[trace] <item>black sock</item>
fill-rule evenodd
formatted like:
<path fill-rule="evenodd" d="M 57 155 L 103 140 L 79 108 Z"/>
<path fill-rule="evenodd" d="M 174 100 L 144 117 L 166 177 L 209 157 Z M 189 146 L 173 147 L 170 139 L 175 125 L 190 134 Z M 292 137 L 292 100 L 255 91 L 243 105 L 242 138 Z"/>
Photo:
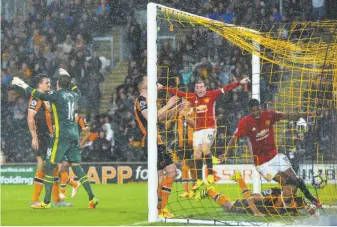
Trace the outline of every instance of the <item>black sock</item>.
<path fill-rule="evenodd" d="M 197 176 L 198 181 L 199 179 L 203 179 L 202 175 L 203 161 L 202 159 L 195 159 L 195 163 L 197 175 Z"/>
<path fill-rule="evenodd" d="M 212 157 L 209 153 L 208 155 L 205 155 L 205 158 L 206 164 L 208 171 L 208 175 L 213 175 L 213 166 Z"/>
<path fill-rule="evenodd" d="M 49 204 L 51 199 L 52 190 L 52 186 L 53 186 L 55 180 L 54 177 L 54 164 L 52 164 L 47 161 L 45 168 L 45 179 L 44 177 L 45 193 L 44 202 L 45 204 Z"/>
<path fill-rule="evenodd" d="M 305 197 L 306 198 L 312 202 L 316 200 L 315 199 L 306 186 L 302 178 L 298 178 L 298 186 L 299 188 L 303 193 Z"/>

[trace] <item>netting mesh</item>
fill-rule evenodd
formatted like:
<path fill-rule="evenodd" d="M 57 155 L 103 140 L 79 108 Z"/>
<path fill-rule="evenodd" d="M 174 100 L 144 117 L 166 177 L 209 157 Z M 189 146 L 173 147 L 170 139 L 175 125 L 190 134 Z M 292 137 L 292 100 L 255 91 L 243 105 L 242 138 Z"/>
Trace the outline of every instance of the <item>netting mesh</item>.
<path fill-rule="evenodd" d="M 337 21 L 311 22 L 297 22 L 286 24 L 273 24 L 255 25 L 249 28 L 222 23 L 164 7 L 158 7 L 158 82 L 168 87 L 175 88 L 185 92 L 194 92 L 194 82 L 199 78 L 205 79 L 209 90 L 215 90 L 228 83 L 237 81 L 246 75 L 252 77 L 252 54 L 260 56 L 260 91 L 261 103 L 264 109 L 286 112 L 308 112 L 307 117 L 296 122 L 280 121 L 275 126 L 275 141 L 279 152 L 287 155 L 290 159 L 294 169 L 305 181 L 313 194 L 318 197 L 326 207 L 319 213 L 328 215 L 336 213 L 337 198 L 336 175 L 337 164 L 336 151 L 337 126 L 336 121 L 337 93 L 337 25 Z M 253 217 L 247 206 L 238 212 L 235 208 L 236 201 L 245 198 L 238 184 L 230 180 L 230 176 L 236 171 L 241 171 L 251 190 L 253 190 L 254 171 L 252 155 L 248 152 L 247 144 L 243 140 L 239 140 L 233 156 L 221 165 L 217 165 L 216 158 L 223 154 L 239 120 L 248 113 L 246 106 L 252 95 L 251 86 L 237 88 L 228 94 L 220 96 L 217 100 L 215 110 L 217 132 L 211 151 L 214 157 L 213 161 L 216 174 L 214 192 L 227 196 L 232 203 L 232 207 L 229 212 L 213 198 L 204 185 L 193 193 L 192 187 L 195 181 L 193 150 L 192 143 L 193 127 L 188 124 L 188 117 L 193 118 L 193 108 L 188 105 L 176 110 L 175 114 L 158 123 L 159 131 L 175 161 L 190 166 L 187 177 L 183 173 L 173 187 L 167 206 L 169 210 L 176 218 L 210 220 L 215 220 L 229 224 L 258 224 L 269 222 L 291 223 L 309 216 L 310 211 L 300 206 L 293 210 L 270 212 L 264 217 Z M 328 185 L 324 189 L 316 190 L 310 184 L 313 175 L 320 171 L 328 177 Z M 165 105 L 172 95 L 162 90 L 158 95 L 158 105 Z M 261 190 L 279 186 L 261 180 Z M 195 194 L 200 192 L 204 193 L 201 199 L 195 199 Z M 310 117 L 309 113 L 317 111 L 317 116 Z M 203 169 L 204 178 L 209 173 Z M 303 196 L 299 191 L 298 196 Z"/>

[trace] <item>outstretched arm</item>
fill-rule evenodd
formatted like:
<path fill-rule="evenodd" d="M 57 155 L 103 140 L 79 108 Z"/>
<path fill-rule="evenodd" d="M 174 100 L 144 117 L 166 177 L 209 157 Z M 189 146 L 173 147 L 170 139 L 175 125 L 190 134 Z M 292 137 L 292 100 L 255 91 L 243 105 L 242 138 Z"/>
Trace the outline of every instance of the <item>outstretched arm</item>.
<path fill-rule="evenodd" d="M 304 118 L 309 117 L 316 116 L 316 112 L 291 112 L 289 113 L 283 113 L 284 117 L 282 118 L 285 119 L 292 121 L 296 121 L 300 119 L 300 118 Z"/>
<path fill-rule="evenodd" d="M 227 149 L 225 150 L 225 154 L 221 155 L 220 159 L 223 163 L 225 161 L 228 155 L 232 155 L 232 153 L 234 149 L 236 146 L 237 141 L 239 137 L 245 136 L 247 133 L 246 127 L 246 123 L 245 119 L 242 119 L 238 124 L 237 128 L 233 136 L 229 142 L 227 146 Z"/>
<path fill-rule="evenodd" d="M 223 162 L 227 159 L 227 157 L 231 156 L 236 145 L 237 141 L 237 137 L 235 136 L 233 136 L 229 142 L 227 146 L 227 149 L 226 149 L 224 154 L 220 156 L 220 161 Z"/>
<path fill-rule="evenodd" d="M 218 95 L 228 92 L 232 90 L 240 85 L 245 84 L 251 81 L 249 79 L 248 77 L 243 79 L 239 82 L 232 83 L 228 85 L 226 85 L 221 89 L 213 91 L 210 92 L 215 92 L 216 95 Z"/>
<path fill-rule="evenodd" d="M 316 112 L 286 112 L 268 111 L 273 114 L 273 122 L 279 121 L 281 120 L 285 120 L 296 121 L 300 119 L 300 118 L 304 118 L 314 116 L 318 115 L 317 114 Z"/>
<path fill-rule="evenodd" d="M 176 95 L 180 97 L 187 98 L 185 99 L 191 98 L 195 96 L 194 93 L 186 93 L 181 91 L 176 88 L 174 88 L 166 87 L 158 83 L 157 82 L 157 86 L 158 90 L 167 90 L 167 92 L 172 93 L 170 94 Z"/>

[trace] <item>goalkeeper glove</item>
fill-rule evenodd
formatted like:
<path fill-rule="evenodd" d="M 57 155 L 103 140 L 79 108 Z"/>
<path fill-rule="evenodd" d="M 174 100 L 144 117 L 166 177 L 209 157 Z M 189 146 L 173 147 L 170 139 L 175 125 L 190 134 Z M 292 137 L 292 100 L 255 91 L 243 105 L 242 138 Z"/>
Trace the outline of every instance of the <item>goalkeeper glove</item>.
<path fill-rule="evenodd" d="M 12 85 L 15 85 L 24 89 L 26 89 L 29 85 L 24 82 L 24 81 L 17 77 L 14 77 L 12 81 Z"/>
<path fill-rule="evenodd" d="M 59 70 L 59 75 L 66 75 L 70 77 L 69 73 L 65 70 L 66 69 L 61 68 Z"/>

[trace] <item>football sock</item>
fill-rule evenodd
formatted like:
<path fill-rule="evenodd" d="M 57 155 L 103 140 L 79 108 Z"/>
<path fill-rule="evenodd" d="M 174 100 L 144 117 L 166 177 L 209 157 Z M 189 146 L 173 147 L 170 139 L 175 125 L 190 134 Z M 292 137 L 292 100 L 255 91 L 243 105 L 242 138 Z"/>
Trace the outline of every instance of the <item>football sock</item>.
<path fill-rule="evenodd" d="M 203 179 L 202 174 L 203 160 L 201 159 L 197 159 L 196 157 L 195 162 L 197 177 L 197 179 L 202 179 L 202 177 Z"/>
<path fill-rule="evenodd" d="M 161 211 L 163 207 L 162 206 L 162 189 L 163 183 L 162 183 L 158 185 L 158 202 L 157 207 L 158 211 Z"/>
<path fill-rule="evenodd" d="M 67 182 L 69 177 L 67 170 L 66 172 L 62 172 L 60 175 L 61 177 L 60 181 L 61 191 L 64 192 L 66 187 Z"/>
<path fill-rule="evenodd" d="M 208 154 L 209 155 L 205 155 L 205 160 L 208 171 L 208 174 L 213 174 L 213 167 L 212 156 Z"/>
<path fill-rule="evenodd" d="M 37 170 L 34 179 L 34 188 L 32 198 L 32 202 L 37 202 L 39 199 L 42 189 L 44 185 L 44 181 L 45 173 L 43 171 L 39 170 Z"/>
<path fill-rule="evenodd" d="M 52 188 L 52 197 L 54 202 L 60 202 L 61 200 L 59 195 L 60 189 L 60 180 L 58 176 L 58 168 L 54 168 L 54 182 Z"/>
<path fill-rule="evenodd" d="M 229 198 L 225 195 L 222 194 L 215 191 L 214 189 L 210 188 L 207 192 L 210 197 L 218 204 L 221 206 L 222 206 L 224 202 L 228 202 L 229 200 Z"/>
<path fill-rule="evenodd" d="M 74 173 L 78 178 L 79 176 L 80 181 L 87 193 L 89 197 L 89 201 L 93 199 L 94 198 L 94 194 L 93 193 L 87 176 L 84 172 L 81 166 L 79 165 L 77 166 L 72 166 L 72 169 Z"/>
<path fill-rule="evenodd" d="M 69 176 L 67 183 L 71 185 L 72 187 L 76 187 L 77 185 L 76 181 L 75 181 L 71 178 Z"/>
<path fill-rule="evenodd" d="M 189 180 L 188 173 L 189 169 L 188 166 L 184 165 L 182 167 L 182 181 L 184 186 L 184 190 L 185 192 L 189 192 Z"/>
<path fill-rule="evenodd" d="M 45 195 L 44 202 L 45 204 L 49 204 L 50 202 L 52 190 L 52 187 L 54 183 L 54 175 L 53 170 L 54 164 L 52 164 L 47 161 L 45 168 L 45 176 L 44 180 L 45 190 Z"/>
<path fill-rule="evenodd" d="M 173 181 L 174 183 L 174 178 L 168 177 L 166 176 L 164 179 L 162 187 L 162 205 L 161 207 L 162 209 L 165 208 L 166 204 L 167 204 L 168 198 L 171 193 L 172 187 Z"/>
<path fill-rule="evenodd" d="M 243 198 L 248 198 L 252 195 L 251 191 L 248 187 L 246 183 L 243 178 L 239 178 L 235 180 L 238 182 L 238 183 L 242 192 L 242 195 L 245 197 Z"/>
<path fill-rule="evenodd" d="M 305 197 L 306 198 L 312 202 L 316 200 L 315 199 L 310 192 L 306 186 L 302 178 L 297 178 L 298 180 L 298 186 L 303 193 Z"/>

